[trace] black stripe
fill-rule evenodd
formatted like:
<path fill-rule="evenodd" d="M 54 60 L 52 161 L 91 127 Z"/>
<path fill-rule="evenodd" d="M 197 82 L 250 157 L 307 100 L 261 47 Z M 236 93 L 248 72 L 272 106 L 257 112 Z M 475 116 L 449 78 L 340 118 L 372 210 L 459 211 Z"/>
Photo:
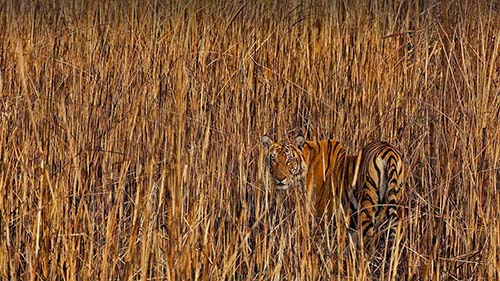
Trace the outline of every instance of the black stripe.
<path fill-rule="evenodd" d="M 392 152 L 392 149 L 387 147 L 386 149 L 388 149 L 382 154 L 382 158 L 386 159 L 384 158 L 386 157 L 388 153 Z"/>
<path fill-rule="evenodd" d="M 314 151 L 314 148 L 307 142 L 305 142 L 304 146 L 307 146 L 309 149 Z"/>
<path fill-rule="evenodd" d="M 332 150 L 334 154 L 337 150 L 337 146 L 340 144 L 337 142 L 335 142 L 335 145 L 334 145 Z M 337 156 L 338 158 L 338 155 Z"/>
<path fill-rule="evenodd" d="M 339 151 L 335 150 L 337 151 L 336 156 L 336 158 L 335 163 L 339 163 L 341 157 L 344 156 L 345 159 L 345 151 L 343 154 L 342 151 Z"/>
<path fill-rule="evenodd" d="M 395 166 L 396 166 L 396 162 L 397 162 L 395 155 L 390 155 L 386 161 L 387 161 L 389 165 L 392 164 Z M 395 162 L 391 162 L 391 160 L 393 161 Z"/>
<path fill-rule="evenodd" d="M 376 204 L 370 196 L 365 196 L 367 197 L 362 199 L 364 200 L 361 203 L 361 207 L 364 208 L 365 208 L 365 203 L 369 203 L 369 206 L 372 206 Z M 366 210 L 368 209 L 363 209 Z"/>
<path fill-rule="evenodd" d="M 331 142 L 332 141 L 328 140 L 328 162 L 327 167 L 325 171 L 325 174 L 323 175 L 328 175 L 328 173 L 330 166 L 331 148 Z"/>
<path fill-rule="evenodd" d="M 390 199 L 388 203 L 390 205 L 397 205 L 397 200 L 393 198 L 394 199 Z M 394 208 L 396 206 L 389 206 Z"/>
<path fill-rule="evenodd" d="M 336 163 L 338 163 L 341 156 L 341 153 L 336 150 L 338 150 L 337 148 L 340 144 L 339 142 L 335 142 L 334 151 L 336 154 Z"/>
<path fill-rule="evenodd" d="M 395 196 L 397 197 L 398 195 L 399 197 L 400 189 L 391 189 L 390 191 L 389 189 L 388 197 Z"/>
<path fill-rule="evenodd" d="M 381 179 L 381 175 L 382 175 L 381 171 L 376 162 L 376 158 L 375 157 L 373 162 L 375 169 L 377 173 L 377 175 L 379 179 L 380 182 Z"/>
<path fill-rule="evenodd" d="M 333 149 L 333 153 L 337 154 L 336 155 L 335 160 L 335 164 L 338 168 L 340 158 L 342 157 L 341 152 L 342 148 L 340 147 L 339 149 L 340 143 L 336 141 Z M 347 175 L 344 175 L 345 178 L 347 178 Z M 343 171 L 344 171 L 343 167 L 342 170 Z"/>
<path fill-rule="evenodd" d="M 397 171 L 394 169 L 392 169 L 389 171 L 388 178 L 392 180 L 391 181 L 396 179 L 397 178 L 393 176 L 395 175 Z"/>
<path fill-rule="evenodd" d="M 376 189 L 377 185 L 375 183 L 372 177 L 371 176 L 367 176 L 367 181 L 371 186 L 372 184 L 372 188 Z"/>
<path fill-rule="evenodd" d="M 314 158 L 317 153 L 318 153 L 316 147 L 315 149 L 314 144 L 315 143 L 311 144 L 308 142 L 306 142 L 304 146 L 307 145 L 308 149 L 309 147 L 310 153 L 309 159 L 310 159 Z"/>
<path fill-rule="evenodd" d="M 393 171 L 390 171 L 388 179 L 390 179 L 391 183 L 393 181 L 397 181 L 398 179 L 397 174 L 395 170 L 391 170 Z"/>
<path fill-rule="evenodd" d="M 367 222 L 372 222 L 374 218 L 373 213 L 372 215 L 373 211 L 371 213 L 370 211 L 372 210 L 368 209 L 363 209 L 360 213 L 360 220 L 362 220 L 361 214 L 365 214 L 365 217 L 366 216 L 364 221 L 360 223 L 363 225 Z"/>

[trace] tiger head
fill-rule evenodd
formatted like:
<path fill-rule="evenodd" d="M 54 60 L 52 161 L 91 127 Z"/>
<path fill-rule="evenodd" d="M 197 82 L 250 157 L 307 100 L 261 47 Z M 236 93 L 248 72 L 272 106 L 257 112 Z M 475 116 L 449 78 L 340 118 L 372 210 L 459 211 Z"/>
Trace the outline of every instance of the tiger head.
<path fill-rule="evenodd" d="M 269 136 L 264 135 L 262 139 L 263 145 L 268 149 L 268 153 L 266 157 L 266 163 L 269 168 L 270 173 L 272 177 L 272 181 L 276 189 L 281 190 L 285 190 L 298 184 L 302 186 L 305 182 L 306 172 L 307 174 L 307 168 L 301 149 L 305 142 L 304 136 L 298 136 L 295 141 L 295 143 L 284 142 L 278 143 L 274 142 Z"/>

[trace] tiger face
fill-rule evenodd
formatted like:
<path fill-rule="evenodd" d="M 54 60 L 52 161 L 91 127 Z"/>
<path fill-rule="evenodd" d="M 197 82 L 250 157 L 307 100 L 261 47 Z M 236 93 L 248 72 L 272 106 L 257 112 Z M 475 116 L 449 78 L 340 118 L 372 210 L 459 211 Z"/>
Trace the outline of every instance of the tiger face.
<path fill-rule="evenodd" d="M 307 171 L 306 165 L 300 148 L 304 144 L 305 140 L 303 136 L 297 137 L 295 144 L 284 141 L 280 144 L 274 142 L 271 138 L 264 134 L 262 141 L 265 147 L 268 148 L 268 153 L 266 157 L 266 164 L 269 168 L 270 173 L 272 177 L 272 183 L 277 190 L 285 190 L 298 184 L 302 185 L 304 184 Z"/>

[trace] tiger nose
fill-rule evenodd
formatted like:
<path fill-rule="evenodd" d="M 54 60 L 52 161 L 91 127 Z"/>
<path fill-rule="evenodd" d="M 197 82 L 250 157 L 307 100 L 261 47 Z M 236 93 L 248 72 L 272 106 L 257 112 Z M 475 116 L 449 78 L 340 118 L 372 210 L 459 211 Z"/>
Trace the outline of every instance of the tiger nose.
<path fill-rule="evenodd" d="M 278 185 L 286 185 L 286 178 L 280 179 L 282 180 L 275 178 L 275 184 Z"/>

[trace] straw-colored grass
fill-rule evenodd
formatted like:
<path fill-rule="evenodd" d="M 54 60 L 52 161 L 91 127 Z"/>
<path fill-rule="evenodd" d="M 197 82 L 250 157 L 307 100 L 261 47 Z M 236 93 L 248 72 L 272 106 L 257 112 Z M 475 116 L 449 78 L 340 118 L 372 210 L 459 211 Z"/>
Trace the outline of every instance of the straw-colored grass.
<path fill-rule="evenodd" d="M 400 249 L 399 278 L 418 280 L 500 280 L 500 21 L 500 7 L 496 1 L 353 1 L 233 1 L 36 1 L 6 1 L 0 5 L 0 279 L 17 280 L 196 280 L 288 279 L 292 280 L 345 279 L 358 280 L 385 277 L 371 270 L 362 253 L 340 247 L 338 241 L 346 230 L 319 223 L 292 193 L 279 193 L 269 187 L 260 137 L 266 132 L 281 139 L 291 138 L 302 128 L 310 139 L 335 138 L 352 154 L 371 139 L 386 139 L 403 151 L 407 170 L 404 233 Z"/>

